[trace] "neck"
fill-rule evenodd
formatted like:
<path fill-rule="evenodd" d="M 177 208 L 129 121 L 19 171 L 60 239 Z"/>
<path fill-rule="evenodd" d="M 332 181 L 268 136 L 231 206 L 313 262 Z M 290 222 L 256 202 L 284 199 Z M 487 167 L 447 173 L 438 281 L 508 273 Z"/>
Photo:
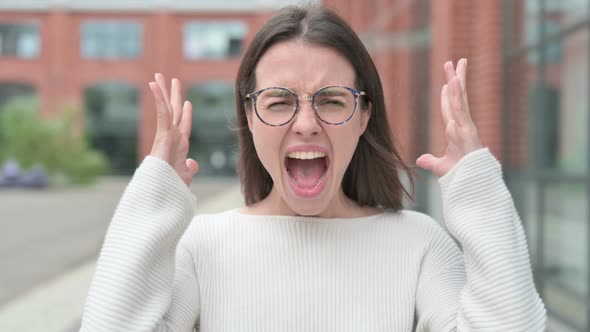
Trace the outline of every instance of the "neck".
<path fill-rule="evenodd" d="M 346 196 L 341 188 L 330 201 L 327 207 L 321 213 L 312 216 L 322 218 L 351 218 L 367 216 L 382 213 L 383 211 L 381 208 L 361 206 L 356 202 Z M 254 204 L 244 208 L 241 212 L 246 214 L 267 215 L 300 216 L 296 211 L 289 206 L 274 186 L 270 194 L 262 200 Z"/>

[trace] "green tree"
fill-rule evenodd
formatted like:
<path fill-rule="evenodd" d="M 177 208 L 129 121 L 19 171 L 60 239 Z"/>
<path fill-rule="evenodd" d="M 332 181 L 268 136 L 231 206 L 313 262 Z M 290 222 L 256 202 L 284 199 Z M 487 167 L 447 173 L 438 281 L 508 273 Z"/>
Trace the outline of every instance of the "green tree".
<path fill-rule="evenodd" d="M 36 99 L 28 97 L 11 100 L 0 111 L 0 161 L 11 159 L 18 161 L 22 168 L 26 169 L 39 164 L 48 171 L 51 183 L 62 182 L 69 184 L 88 184 L 92 182 L 99 176 L 109 171 L 110 163 L 105 155 L 101 152 L 91 149 L 88 143 L 88 139 L 77 129 L 78 120 L 82 110 L 75 108 L 67 108 L 60 112 L 60 116 L 49 119 L 42 119 L 37 113 L 38 105 Z"/>

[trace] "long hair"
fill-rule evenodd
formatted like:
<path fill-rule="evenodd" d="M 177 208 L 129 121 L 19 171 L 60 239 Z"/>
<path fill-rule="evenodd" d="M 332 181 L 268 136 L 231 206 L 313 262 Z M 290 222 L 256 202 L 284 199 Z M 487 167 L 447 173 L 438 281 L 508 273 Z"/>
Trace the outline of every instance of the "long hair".
<path fill-rule="evenodd" d="M 257 156 L 252 135 L 248 127 L 246 112 L 252 111 L 244 97 L 256 87 L 255 69 L 259 60 L 270 47 L 280 42 L 299 39 L 312 44 L 330 48 L 338 52 L 347 59 L 354 68 L 356 76 L 356 88 L 366 92 L 368 99 L 360 107 L 366 107 L 370 102 L 372 109 L 366 130 L 360 138 L 354 154 L 342 180 L 344 194 L 361 205 L 376 206 L 398 210 L 402 208 L 404 195 L 412 197 L 404 187 L 400 178 L 400 171 L 404 171 L 409 177 L 413 192 L 414 186 L 411 170 L 403 161 L 393 144 L 387 119 L 382 86 L 377 70 L 369 54 L 360 39 L 348 24 L 334 12 L 322 6 L 289 6 L 280 10 L 269 19 L 256 34 L 243 56 L 236 80 L 237 126 L 239 148 L 238 169 L 246 204 L 251 205 L 263 199 L 271 192 L 273 181 Z"/>

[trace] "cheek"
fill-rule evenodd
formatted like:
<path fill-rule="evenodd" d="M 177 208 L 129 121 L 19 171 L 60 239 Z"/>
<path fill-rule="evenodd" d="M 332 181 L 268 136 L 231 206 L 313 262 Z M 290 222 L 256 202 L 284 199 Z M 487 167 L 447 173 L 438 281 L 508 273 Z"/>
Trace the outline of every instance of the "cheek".
<path fill-rule="evenodd" d="M 252 127 L 252 135 L 257 154 L 264 167 L 274 180 L 279 175 L 274 173 L 280 172 L 280 147 L 282 140 L 282 132 L 279 128 L 270 127 L 261 123 L 255 122 Z"/>
<path fill-rule="evenodd" d="M 342 176 L 345 172 L 351 160 L 359 140 L 359 136 L 355 134 L 358 129 L 352 127 L 345 126 L 336 129 L 343 129 L 331 134 L 330 136 L 333 147 L 336 159 L 334 164 L 337 168 L 335 171 L 338 176 Z"/>

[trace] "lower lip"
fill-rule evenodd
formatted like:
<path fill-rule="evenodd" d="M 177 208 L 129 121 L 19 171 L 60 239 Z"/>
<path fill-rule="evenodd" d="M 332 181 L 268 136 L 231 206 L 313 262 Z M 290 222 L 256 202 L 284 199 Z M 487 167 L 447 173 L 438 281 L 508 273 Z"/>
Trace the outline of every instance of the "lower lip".
<path fill-rule="evenodd" d="M 290 174 L 287 173 L 287 177 L 291 188 L 294 193 L 298 196 L 304 198 L 312 198 L 317 196 L 321 194 L 326 186 L 327 180 L 328 169 L 327 168 L 324 174 L 323 174 L 318 183 L 314 188 L 308 189 L 298 187 L 294 180 L 292 179 Z"/>

